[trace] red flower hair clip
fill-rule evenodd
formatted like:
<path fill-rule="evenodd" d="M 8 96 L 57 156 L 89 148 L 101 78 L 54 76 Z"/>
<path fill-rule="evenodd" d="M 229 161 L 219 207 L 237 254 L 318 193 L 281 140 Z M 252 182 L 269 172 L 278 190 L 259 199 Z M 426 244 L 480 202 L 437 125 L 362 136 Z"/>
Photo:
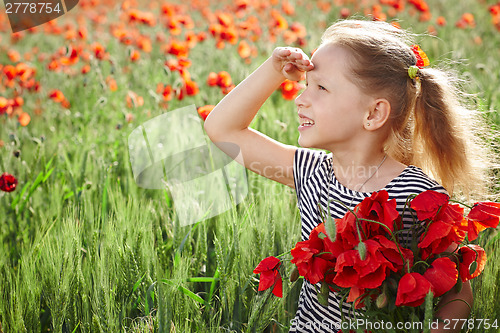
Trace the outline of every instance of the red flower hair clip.
<path fill-rule="evenodd" d="M 415 79 L 417 76 L 418 70 L 430 64 L 430 62 L 426 54 L 420 47 L 420 46 L 415 44 L 411 46 L 411 50 L 415 55 L 417 59 L 417 61 L 416 65 L 413 65 L 408 68 L 408 74 L 411 79 Z"/>
<path fill-rule="evenodd" d="M 429 65 L 431 63 L 430 62 L 426 54 L 420 47 L 421 46 L 414 44 L 416 45 L 412 45 L 411 48 L 417 59 L 417 61 L 416 66 L 421 69 L 422 68 Z"/>

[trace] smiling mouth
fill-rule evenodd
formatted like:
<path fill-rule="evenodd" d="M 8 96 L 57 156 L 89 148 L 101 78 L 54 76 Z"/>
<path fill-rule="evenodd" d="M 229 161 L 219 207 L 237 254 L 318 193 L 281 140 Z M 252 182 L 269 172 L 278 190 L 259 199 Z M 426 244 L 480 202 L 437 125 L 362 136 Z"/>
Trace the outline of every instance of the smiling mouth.
<path fill-rule="evenodd" d="M 304 127 L 307 127 L 312 126 L 316 123 L 311 119 L 307 118 L 308 117 L 299 116 L 300 118 L 300 125 Z"/>

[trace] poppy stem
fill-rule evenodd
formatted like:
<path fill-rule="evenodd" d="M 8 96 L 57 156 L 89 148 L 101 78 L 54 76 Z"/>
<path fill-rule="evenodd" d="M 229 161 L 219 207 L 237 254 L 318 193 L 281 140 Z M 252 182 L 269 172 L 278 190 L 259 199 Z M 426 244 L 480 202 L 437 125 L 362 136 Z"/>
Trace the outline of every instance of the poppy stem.
<path fill-rule="evenodd" d="M 406 261 L 401 251 L 399 242 L 392 231 L 391 231 L 389 227 L 388 227 L 384 224 L 380 222 L 372 220 L 360 218 L 360 220 L 378 224 L 382 226 L 387 229 L 391 237 L 391 239 L 395 244 L 401 257 L 403 262 L 403 266 L 405 266 L 406 262 Z"/>
<path fill-rule="evenodd" d="M 449 202 L 453 202 L 459 204 L 468 208 L 471 209 L 474 207 L 466 204 L 464 204 L 464 203 L 453 199 L 449 199 Z"/>
<path fill-rule="evenodd" d="M 414 268 L 419 264 L 423 264 L 427 267 L 430 267 L 430 263 L 429 265 L 426 261 L 420 260 L 413 264 L 412 270 L 414 271 Z"/>

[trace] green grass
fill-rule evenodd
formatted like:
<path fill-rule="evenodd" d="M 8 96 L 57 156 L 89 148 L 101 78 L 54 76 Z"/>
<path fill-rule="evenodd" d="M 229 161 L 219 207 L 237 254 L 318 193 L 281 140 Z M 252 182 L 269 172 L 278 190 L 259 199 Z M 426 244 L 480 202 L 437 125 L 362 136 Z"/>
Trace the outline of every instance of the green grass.
<path fill-rule="evenodd" d="M 43 86 L 40 94 L 25 94 L 25 109 L 33 118 L 28 127 L 19 127 L 15 119 L 0 117 L 0 138 L 5 145 L 0 151 L 0 173 L 6 171 L 19 178 L 18 188 L 12 193 L 0 193 L 0 280 L 2 284 L 0 299 L 0 332 L 230 332 L 263 331 L 286 332 L 295 312 L 301 281 L 291 285 L 285 276 L 285 299 L 277 300 L 257 291 L 258 279 L 252 272 L 261 259 L 288 251 L 300 238 L 300 222 L 294 191 L 248 172 L 249 194 L 242 203 L 217 217 L 188 226 L 182 226 L 174 210 L 175 201 L 166 191 L 141 189 L 134 182 L 128 154 L 128 136 L 138 125 L 166 111 L 157 106 L 156 82 L 175 83 L 179 73 L 166 73 L 163 69 L 164 55 L 154 42 L 151 55 L 143 54 L 138 64 L 128 64 L 126 48 L 111 37 L 101 26 L 100 36 L 89 29 L 90 41 L 99 40 L 107 48 L 116 64 L 92 60 L 92 71 L 85 76 L 50 72 L 36 58 L 30 64 L 38 69 L 37 78 Z M 430 57 L 432 64 L 456 61 L 453 67 L 465 81 L 466 92 L 477 95 L 468 101 L 484 112 L 485 120 L 493 126 L 491 144 L 497 146 L 499 142 L 494 135 L 500 123 L 499 62 L 500 33 L 492 26 L 486 5 L 479 2 L 428 1 L 435 16 L 445 15 L 449 25 L 438 29 L 438 38 L 424 37 L 418 42 Z M 216 49 L 211 38 L 197 45 L 189 54 L 193 64 L 189 71 L 200 86 L 199 95 L 169 102 L 169 110 L 192 104 L 216 104 L 223 96 L 217 88 L 208 87 L 204 82 L 210 71 L 228 70 L 235 82 L 239 82 L 268 57 L 275 45 L 266 40 L 265 34 L 257 43 L 259 54 L 249 65 L 239 58 L 235 46 L 229 45 L 223 50 Z M 475 318 L 500 318 L 500 305 L 495 299 L 500 281 L 500 238 L 496 232 L 487 232 L 480 240 L 490 257 L 483 274 L 473 281 L 475 296 L 473 314 Z M 275 93 L 265 104 L 253 123 L 253 127 L 282 142 L 296 144 L 298 123 L 294 104 Z M 322 29 L 318 23 L 331 23 L 339 16 L 339 7 L 326 14 L 314 8 L 307 12 L 297 5 L 296 15 L 288 20 L 301 22 L 307 27 L 309 44 L 304 48 L 309 52 L 317 45 Z M 2 50 L 13 49 L 25 53 L 35 45 L 50 55 L 67 42 L 60 37 L 32 34 L 16 44 L 9 45 L 9 31 L 1 35 Z M 403 27 L 411 27 L 414 32 L 423 33 L 430 23 L 420 22 L 405 11 L 398 16 Z M 475 13 L 477 28 L 462 30 L 454 27 L 454 23 L 465 10 Z M 60 88 L 73 105 L 67 111 L 46 97 L 49 90 Z M 144 107 L 127 109 L 124 97 L 129 89 L 144 97 Z M 108 75 L 115 77 L 119 88 L 116 92 L 109 91 L 104 82 Z M 190 12 L 198 23 L 197 30 L 207 30 L 200 13 Z M 37 116 L 32 113 L 37 98 L 42 98 L 43 113 Z M 163 27 L 141 27 L 142 32 L 153 37 Z M 11 63 L 3 51 L 0 55 L 0 64 Z M 125 115 L 130 112 L 136 117 L 132 123 L 125 122 Z M 108 14 L 110 22 L 119 21 L 114 10 Z M 0 94 L 10 96 L 11 90 L 0 90 Z M 497 176 L 496 198 L 500 193 Z M 17 159 L 12 152 L 17 150 L 21 153 Z M 122 72 L 127 65 L 132 71 Z M 478 35 L 483 44 L 476 44 Z M 286 276 L 292 266 L 286 266 Z"/>

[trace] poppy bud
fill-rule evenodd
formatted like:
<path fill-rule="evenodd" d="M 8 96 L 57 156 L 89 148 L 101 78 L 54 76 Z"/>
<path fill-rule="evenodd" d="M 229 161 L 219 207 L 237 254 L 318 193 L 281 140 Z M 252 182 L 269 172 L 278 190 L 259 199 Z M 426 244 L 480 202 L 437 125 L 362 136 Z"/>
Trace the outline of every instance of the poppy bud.
<path fill-rule="evenodd" d="M 299 275 L 299 272 L 297 267 L 294 267 L 293 271 L 291 273 L 290 278 L 290 282 L 294 282 L 298 279 Z"/>
<path fill-rule="evenodd" d="M 469 267 L 469 274 L 471 275 L 475 274 L 474 273 L 477 269 L 478 265 L 477 261 L 473 261 Z"/>
<path fill-rule="evenodd" d="M 360 241 L 358 245 L 357 244 L 357 249 L 359 253 L 359 255 L 361 260 L 365 260 L 366 258 L 367 251 L 366 246 L 364 242 Z"/>
<path fill-rule="evenodd" d="M 382 308 L 386 307 L 388 303 L 388 298 L 384 291 L 377 297 L 376 301 L 376 305 L 378 308 Z"/>
<path fill-rule="evenodd" d="M 329 290 L 328 284 L 327 284 L 324 280 L 321 285 L 320 293 L 318 295 L 318 300 L 320 304 L 324 306 L 328 306 Z"/>
<path fill-rule="evenodd" d="M 336 238 L 336 224 L 333 218 L 329 215 L 328 216 L 325 223 L 325 229 L 329 238 L 332 242 L 335 242 Z"/>
<path fill-rule="evenodd" d="M 463 285 L 463 282 L 461 278 L 459 278 L 458 277 L 457 282 L 455 285 L 455 291 L 456 293 L 460 293 L 462 289 Z"/>

